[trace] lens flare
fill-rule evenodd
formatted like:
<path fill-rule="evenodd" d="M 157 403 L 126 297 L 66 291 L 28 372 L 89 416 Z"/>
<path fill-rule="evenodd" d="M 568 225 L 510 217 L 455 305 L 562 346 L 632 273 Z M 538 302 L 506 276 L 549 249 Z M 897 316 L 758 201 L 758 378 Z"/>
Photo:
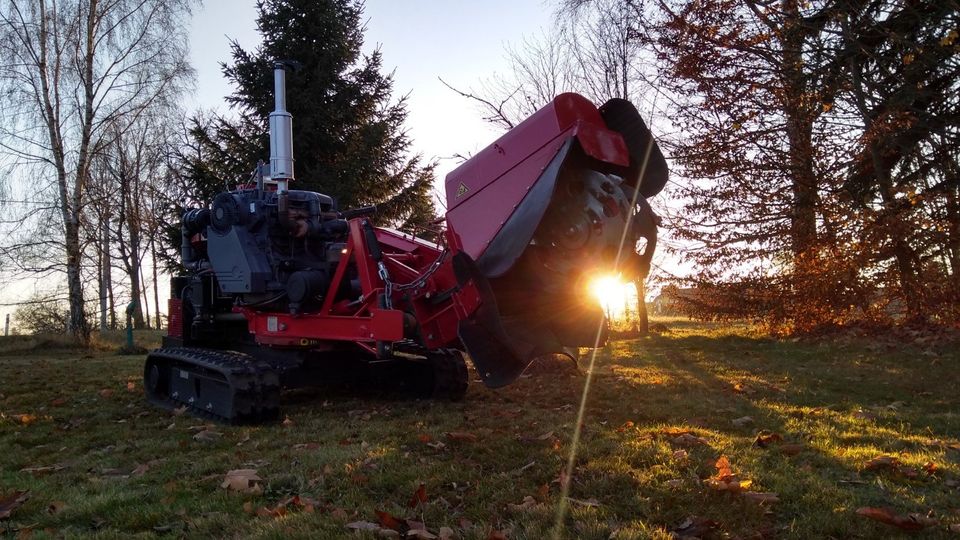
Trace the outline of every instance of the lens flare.
<path fill-rule="evenodd" d="M 588 285 L 589 293 L 600 305 L 609 318 L 618 318 L 624 316 L 630 305 L 636 300 L 636 290 L 632 283 L 624 283 L 618 275 L 601 275 L 591 280 Z"/>

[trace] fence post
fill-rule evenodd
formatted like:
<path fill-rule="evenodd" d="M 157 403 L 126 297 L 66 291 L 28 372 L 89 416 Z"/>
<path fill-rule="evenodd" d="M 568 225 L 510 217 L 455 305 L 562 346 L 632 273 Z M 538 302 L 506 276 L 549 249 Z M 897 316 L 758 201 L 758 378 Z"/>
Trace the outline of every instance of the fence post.
<path fill-rule="evenodd" d="M 9 336 L 9 334 L 10 314 L 9 313 L 5 315 L 5 320 L 4 337 Z"/>

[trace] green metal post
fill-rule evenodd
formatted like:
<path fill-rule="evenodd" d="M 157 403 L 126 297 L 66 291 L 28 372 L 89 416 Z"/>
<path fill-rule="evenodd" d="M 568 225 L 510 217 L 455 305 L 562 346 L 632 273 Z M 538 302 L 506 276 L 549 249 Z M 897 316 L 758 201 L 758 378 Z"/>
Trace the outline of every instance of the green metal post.
<path fill-rule="evenodd" d="M 134 311 L 138 302 L 132 300 L 126 307 L 127 328 L 126 329 L 126 346 L 128 350 L 132 350 L 134 345 L 133 336 L 133 325 L 132 320 Z"/>

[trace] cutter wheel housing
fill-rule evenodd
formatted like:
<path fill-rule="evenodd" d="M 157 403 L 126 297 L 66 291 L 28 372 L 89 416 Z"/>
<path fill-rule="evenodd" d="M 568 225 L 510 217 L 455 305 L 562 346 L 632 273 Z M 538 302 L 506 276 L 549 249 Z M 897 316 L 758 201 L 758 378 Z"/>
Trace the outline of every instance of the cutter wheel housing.
<path fill-rule="evenodd" d="M 563 94 L 446 176 L 447 214 L 428 239 L 374 224 L 376 207 L 340 211 L 335 200 L 324 194 L 293 189 L 292 118 L 285 108 L 285 80 L 290 63 L 275 63 L 276 109 L 270 116 L 271 165 L 257 167 L 249 181 L 215 197 L 207 206 L 185 211 L 181 225 L 183 274 L 172 279 L 168 331 L 163 347 L 148 355 L 143 373 L 147 397 L 155 405 L 226 423 L 268 422 L 280 417 L 280 395 L 286 389 L 366 381 L 415 396 L 454 400 L 463 399 L 468 387 L 467 354 L 484 384 L 493 388 L 512 383 L 538 356 L 561 354 L 576 357 L 576 347 L 602 346 L 606 338 L 604 312 L 585 292 L 587 281 L 598 273 L 617 273 L 625 282 L 645 278 L 656 242 L 657 218 L 646 200 L 661 190 L 667 179 L 666 161 L 635 108 L 624 100 L 613 100 L 598 108 L 578 94 Z"/>

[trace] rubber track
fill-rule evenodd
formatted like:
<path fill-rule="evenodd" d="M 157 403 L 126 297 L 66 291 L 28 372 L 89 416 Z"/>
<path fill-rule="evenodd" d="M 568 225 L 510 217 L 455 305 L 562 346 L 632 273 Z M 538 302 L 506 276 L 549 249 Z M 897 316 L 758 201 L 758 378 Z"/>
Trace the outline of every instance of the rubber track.
<path fill-rule="evenodd" d="M 427 356 L 433 366 L 434 378 L 433 397 L 453 401 L 461 401 L 465 395 L 468 385 L 468 372 L 462 351 L 454 349 L 441 349 L 434 351 L 430 351 Z"/>
<path fill-rule="evenodd" d="M 456 349 L 441 349 L 429 350 L 410 341 L 404 341 L 394 344 L 395 350 L 420 356 L 427 360 L 433 369 L 433 386 L 430 396 L 434 398 L 452 401 L 462 400 L 468 387 L 468 372 L 463 353 Z"/>
<path fill-rule="evenodd" d="M 170 396 L 151 393 L 145 383 L 148 400 L 157 406 L 170 410 L 185 406 L 191 415 L 223 423 L 236 424 L 265 422 L 275 420 L 279 414 L 280 387 L 278 374 L 270 364 L 245 354 L 228 351 L 183 347 L 157 349 L 148 355 L 145 370 L 145 378 L 152 361 L 166 367 L 167 377 L 173 377 L 174 369 L 186 370 L 196 373 L 216 373 L 224 379 L 223 384 L 231 389 L 233 409 L 225 414 L 220 414 Z"/>

